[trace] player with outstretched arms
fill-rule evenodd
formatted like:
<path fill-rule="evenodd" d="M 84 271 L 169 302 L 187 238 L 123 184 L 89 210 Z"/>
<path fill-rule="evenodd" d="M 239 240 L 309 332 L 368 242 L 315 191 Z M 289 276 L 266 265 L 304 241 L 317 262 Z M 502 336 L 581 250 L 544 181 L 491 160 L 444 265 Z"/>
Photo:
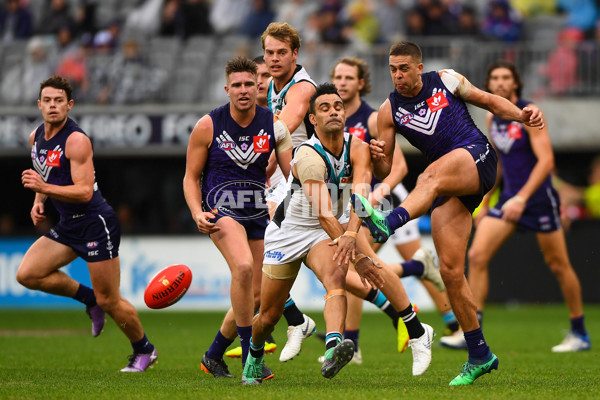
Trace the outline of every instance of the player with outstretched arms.
<path fill-rule="evenodd" d="M 431 209 L 432 235 L 440 261 L 440 269 L 454 313 L 465 333 L 469 357 L 458 376 L 449 385 L 469 385 L 480 376 L 498 368 L 499 361 L 487 345 L 476 315 L 476 304 L 464 273 L 465 256 L 472 225 L 472 213 L 496 181 L 497 154 L 483 133 L 474 125 L 466 106 L 466 102 L 488 110 L 505 119 L 519 121 L 533 127 L 544 127 L 543 114 L 536 106 L 530 106 L 520 109 L 506 99 L 483 91 L 475 87 L 463 76 L 451 69 L 423 73 L 422 53 L 418 45 L 408 41 L 401 41 L 392 46 L 389 53 L 389 68 L 395 89 L 380 108 L 378 118 L 379 143 L 371 143 L 371 151 L 376 177 L 385 178 L 392 166 L 396 132 L 400 133 L 426 156 L 430 164 L 420 176 L 414 189 L 400 205 L 387 215 L 373 209 L 367 199 L 357 194 L 351 202 L 367 224 L 376 242 L 383 242 L 398 228 L 411 219 L 421 216 Z"/>

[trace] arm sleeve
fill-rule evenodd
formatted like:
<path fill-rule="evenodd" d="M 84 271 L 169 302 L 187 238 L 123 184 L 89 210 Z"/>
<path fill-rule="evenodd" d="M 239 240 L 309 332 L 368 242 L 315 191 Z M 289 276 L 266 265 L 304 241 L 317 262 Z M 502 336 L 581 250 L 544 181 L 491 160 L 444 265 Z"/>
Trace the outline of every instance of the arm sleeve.
<path fill-rule="evenodd" d="M 294 157 L 294 162 L 296 165 L 296 169 L 300 182 L 303 183 L 307 180 L 321 181 L 325 182 L 326 167 L 325 163 L 319 154 L 315 150 L 310 147 L 305 145 L 298 148 Z"/>
<path fill-rule="evenodd" d="M 292 147 L 292 142 L 291 135 L 285 123 L 282 120 L 278 119 L 274 122 L 274 131 L 276 143 L 277 152 L 282 152 Z"/>

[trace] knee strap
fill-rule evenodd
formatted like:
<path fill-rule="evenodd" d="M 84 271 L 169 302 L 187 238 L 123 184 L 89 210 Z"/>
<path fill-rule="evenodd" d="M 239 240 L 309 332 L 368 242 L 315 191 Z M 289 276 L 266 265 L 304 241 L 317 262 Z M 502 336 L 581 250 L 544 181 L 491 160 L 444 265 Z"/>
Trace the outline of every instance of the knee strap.
<path fill-rule="evenodd" d="M 346 296 L 346 290 L 344 289 L 333 289 L 335 290 L 328 291 L 326 295 L 324 296 L 324 300 L 326 301 L 332 297 L 337 296 Z"/>

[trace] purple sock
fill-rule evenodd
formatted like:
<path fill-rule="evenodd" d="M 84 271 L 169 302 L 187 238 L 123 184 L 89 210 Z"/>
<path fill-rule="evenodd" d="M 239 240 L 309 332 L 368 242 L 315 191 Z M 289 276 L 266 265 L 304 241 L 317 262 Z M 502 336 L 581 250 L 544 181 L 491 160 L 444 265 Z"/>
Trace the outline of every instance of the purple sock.
<path fill-rule="evenodd" d="M 359 330 L 344 330 L 343 335 L 345 339 L 349 339 L 353 341 L 354 343 L 355 348 L 355 352 L 358 351 L 358 346 Z"/>
<path fill-rule="evenodd" d="M 403 272 L 402 277 L 413 276 L 420 277 L 423 275 L 424 271 L 424 266 L 422 262 L 415 260 L 410 260 L 401 264 L 403 268 Z"/>
<path fill-rule="evenodd" d="M 96 305 L 96 298 L 92 288 L 86 286 L 80 283 L 78 290 L 73 298 L 74 299 L 90 307 Z"/>
<path fill-rule="evenodd" d="M 468 332 L 464 332 L 464 336 L 468 347 L 469 362 L 473 364 L 480 364 L 488 361 L 489 359 L 490 350 L 486 342 L 483 334 L 481 328 L 476 328 L 478 329 Z"/>
<path fill-rule="evenodd" d="M 144 334 L 143 338 L 140 340 L 136 342 L 132 342 L 132 347 L 135 354 L 147 354 L 151 352 L 154 348 L 154 347 L 149 341 L 146 336 L 146 334 Z"/>
<path fill-rule="evenodd" d="M 411 219 L 407 210 L 400 206 L 392 211 L 386 218 L 387 221 L 390 227 L 391 232 L 393 232 L 408 222 Z"/>
<path fill-rule="evenodd" d="M 242 350 L 242 364 L 245 364 L 249 350 L 251 337 L 252 337 L 252 325 L 244 327 L 237 326 L 236 327 L 240 341 Z"/>
<path fill-rule="evenodd" d="M 209 358 L 218 360 L 222 359 L 227 347 L 229 347 L 234 340 L 226 339 L 219 330 L 216 335 L 210 347 L 206 353 L 206 356 Z"/>

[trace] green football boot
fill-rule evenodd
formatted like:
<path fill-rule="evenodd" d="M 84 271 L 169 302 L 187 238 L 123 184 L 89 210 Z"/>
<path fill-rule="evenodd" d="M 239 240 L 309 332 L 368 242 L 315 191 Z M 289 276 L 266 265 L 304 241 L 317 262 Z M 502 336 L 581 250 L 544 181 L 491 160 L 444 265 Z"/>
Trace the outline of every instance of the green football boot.
<path fill-rule="evenodd" d="M 347 364 L 351 361 L 354 355 L 354 351 L 355 349 L 353 340 L 347 339 L 343 339 L 336 347 L 328 349 L 325 353 L 324 360 L 321 370 L 321 374 L 326 378 L 331 379 Z"/>
<path fill-rule="evenodd" d="M 257 358 L 253 357 L 249 352 L 247 358 L 244 368 L 242 378 L 242 383 L 245 385 L 254 385 L 261 384 L 263 379 L 263 356 Z M 271 375 L 267 379 L 272 378 L 272 372 Z"/>
<path fill-rule="evenodd" d="M 476 379 L 485 374 L 498 369 L 499 361 L 496 355 L 491 354 L 491 359 L 483 364 L 478 365 L 467 362 L 463 365 L 461 373 L 451 381 L 449 385 L 452 386 L 469 385 L 473 383 Z"/>
<path fill-rule="evenodd" d="M 366 198 L 359 194 L 351 194 L 351 204 L 356 214 L 366 223 L 371 235 L 376 243 L 383 243 L 388 240 L 389 237 L 392 233 L 384 213 L 374 209 Z"/>

